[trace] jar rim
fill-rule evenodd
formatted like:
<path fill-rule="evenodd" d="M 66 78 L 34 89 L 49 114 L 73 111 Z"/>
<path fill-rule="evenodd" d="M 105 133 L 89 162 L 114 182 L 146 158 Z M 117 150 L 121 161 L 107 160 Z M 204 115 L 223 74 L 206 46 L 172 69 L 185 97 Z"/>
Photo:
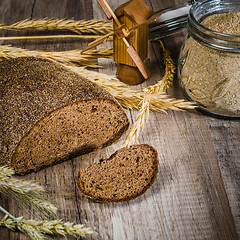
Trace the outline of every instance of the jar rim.
<path fill-rule="evenodd" d="M 237 8 L 237 12 L 240 12 L 240 0 L 199 0 L 194 2 L 190 10 L 188 18 L 188 28 L 190 33 L 195 39 L 200 41 L 214 48 L 215 48 L 227 51 L 240 51 L 240 34 L 236 35 L 223 33 L 210 29 L 201 24 L 201 20 L 206 17 L 217 13 L 232 12 Z"/>

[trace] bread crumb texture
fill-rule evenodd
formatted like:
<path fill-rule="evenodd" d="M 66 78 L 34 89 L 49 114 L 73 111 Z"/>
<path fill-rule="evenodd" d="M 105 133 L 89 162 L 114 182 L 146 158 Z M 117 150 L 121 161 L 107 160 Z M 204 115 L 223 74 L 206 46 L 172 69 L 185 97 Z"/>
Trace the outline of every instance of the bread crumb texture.
<path fill-rule="evenodd" d="M 89 81 L 67 69 L 63 66 L 49 60 L 38 58 L 26 57 L 0 61 L 0 112 L 1 116 L 0 121 L 1 134 L 0 139 L 0 163 L 12 165 L 17 173 L 22 174 L 32 171 L 37 171 L 42 168 L 58 163 L 62 162 L 72 157 L 83 154 L 108 145 L 115 141 L 125 132 L 129 125 L 128 119 L 123 109 L 114 99 L 109 93 Z"/>
<path fill-rule="evenodd" d="M 133 145 L 128 148 L 123 148 L 117 151 L 109 158 L 98 163 L 93 164 L 85 170 L 81 170 L 77 182 L 78 186 L 82 193 L 96 201 L 101 202 L 121 202 L 131 200 L 145 193 L 154 182 L 157 176 L 158 170 L 158 159 L 156 150 L 152 147 L 146 144 L 142 144 L 140 145 Z"/>

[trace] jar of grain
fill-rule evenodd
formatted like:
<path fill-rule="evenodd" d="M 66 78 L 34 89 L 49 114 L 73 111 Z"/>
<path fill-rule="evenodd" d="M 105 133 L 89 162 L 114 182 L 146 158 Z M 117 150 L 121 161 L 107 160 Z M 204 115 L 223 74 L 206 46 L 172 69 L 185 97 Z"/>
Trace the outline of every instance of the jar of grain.
<path fill-rule="evenodd" d="M 182 46 L 179 58 L 178 69 L 178 76 L 182 90 L 186 98 L 196 102 L 201 110 L 207 113 L 215 116 L 224 117 L 240 118 L 240 0 L 199 0 L 194 3 L 191 8 L 188 17 L 188 34 Z"/>

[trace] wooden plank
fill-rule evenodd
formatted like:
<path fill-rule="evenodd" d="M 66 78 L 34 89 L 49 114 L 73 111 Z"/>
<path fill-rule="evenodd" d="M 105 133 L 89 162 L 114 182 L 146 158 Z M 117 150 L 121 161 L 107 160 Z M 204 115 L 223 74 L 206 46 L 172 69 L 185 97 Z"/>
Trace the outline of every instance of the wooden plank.
<path fill-rule="evenodd" d="M 163 239 L 230 239 L 237 239 L 236 231 L 221 177 L 218 166 L 214 149 L 210 139 L 207 124 L 203 122 L 205 117 L 197 114 L 187 113 L 178 113 L 174 112 L 166 116 L 161 116 L 161 126 L 155 127 L 153 122 L 160 121 L 158 116 L 153 120 L 151 116 L 151 122 L 149 127 L 149 131 L 156 132 L 154 136 L 158 151 L 160 155 L 160 177 L 163 182 L 161 193 L 160 198 L 160 209 L 164 209 L 163 222 L 169 230 L 165 230 L 165 236 Z M 146 142 L 149 134 L 145 133 L 143 137 Z M 174 229 L 173 233 L 170 229 Z"/>
<path fill-rule="evenodd" d="M 228 197 L 238 233 L 239 237 L 240 235 L 240 182 L 239 180 L 240 172 L 240 121 L 231 121 L 219 119 L 208 117 L 207 121 L 211 136 L 216 152 L 217 157 L 220 167 L 221 172 Z"/>
<path fill-rule="evenodd" d="M 29 0 L 17 1 L 13 2 L 6 0 L 4 0 L 0 2 L 0 17 L 1 23 L 8 25 L 12 24 L 18 21 L 24 19 L 21 17 L 31 17 L 32 13 L 32 7 L 34 4 L 34 0 Z M 29 32 L 25 31 L 18 32 L 14 31 L 0 31 L 0 36 L 10 36 L 8 37 L 21 35 L 25 35 Z M 26 41 L 27 40 L 16 41 L 12 40 L 14 41 L 0 41 L 0 44 L 7 44 L 11 45 L 12 44 L 17 47 L 21 47 L 25 45 Z"/>

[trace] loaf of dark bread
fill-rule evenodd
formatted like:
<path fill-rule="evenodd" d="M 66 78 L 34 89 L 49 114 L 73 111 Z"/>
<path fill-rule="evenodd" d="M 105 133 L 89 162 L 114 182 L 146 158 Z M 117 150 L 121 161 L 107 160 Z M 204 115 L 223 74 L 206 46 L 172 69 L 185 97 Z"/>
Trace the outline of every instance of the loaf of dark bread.
<path fill-rule="evenodd" d="M 109 158 L 98 163 L 93 164 L 85 170 L 81 170 L 77 181 L 77 185 L 82 193 L 96 201 L 103 202 L 119 202 L 131 200 L 143 194 L 152 185 L 156 178 L 158 171 L 158 159 L 156 150 L 152 147 L 143 143 L 142 145 L 134 145 L 129 148 L 123 148 L 117 151 Z"/>
<path fill-rule="evenodd" d="M 25 174 L 31 171 L 37 171 L 45 167 L 62 162 L 72 157 L 93 151 L 95 149 L 104 147 L 112 143 L 116 140 L 125 132 L 129 125 L 128 119 L 123 109 L 114 99 L 109 93 L 89 81 L 69 70 L 63 66 L 52 61 L 44 59 L 28 57 L 0 61 L 0 110 L 1 114 L 0 125 L 1 130 L 0 141 L 0 164 L 10 164 L 18 174 Z"/>

